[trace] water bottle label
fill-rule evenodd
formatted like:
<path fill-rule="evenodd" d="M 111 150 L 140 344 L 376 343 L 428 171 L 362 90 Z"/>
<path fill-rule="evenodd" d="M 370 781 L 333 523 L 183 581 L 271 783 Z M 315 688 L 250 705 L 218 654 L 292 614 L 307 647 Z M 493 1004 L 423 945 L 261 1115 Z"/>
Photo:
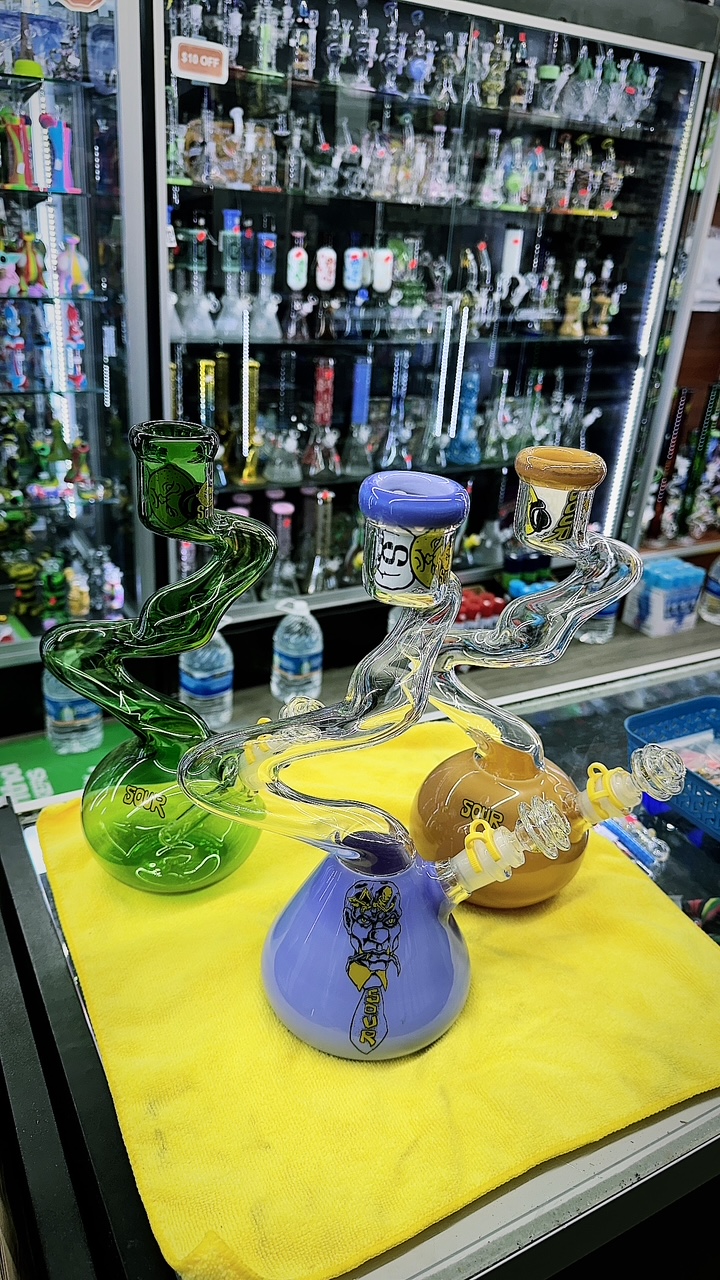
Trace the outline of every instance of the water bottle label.
<path fill-rule="evenodd" d="M 233 672 L 224 672 L 214 676 L 204 676 L 196 678 L 181 670 L 180 677 L 180 687 L 182 691 L 197 699 L 213 698 L 233 690 Z"/>
<path fill-rule="evenodd" d="M 681 590 L 672 595 L 669 592 L 665 593 L 664 612 L 665 617 L 673 619 L 680 623 L 694 612 L 697 604 L 698 594 L 695 589 Z"/>
<path fill-rule="evenodd" d="M 82 725 L 92 722 L 101 714 L 99 708 L 89 700 L 82 698 L 73 698 L 61 700 L 45 697 L 45 706 L 48 717 L 54 724 L 63 725 L 74 723 Z"/>
<path fill-rule="evenodd" d="M 717 599 L 720 599 L 720 581 L 715 580 L 708 577 L 704 585 L 704 589 L 705 593 L 712 596 Z"/>
<path fill-rule="evenodd" d="M 275 649 L 273 653 L 273 671 L 277 674 L 290 679 L 303 679 L 312 674 L 322 670 L 323 650 L 312 653 L 301 655 L 287 654 Z"/>

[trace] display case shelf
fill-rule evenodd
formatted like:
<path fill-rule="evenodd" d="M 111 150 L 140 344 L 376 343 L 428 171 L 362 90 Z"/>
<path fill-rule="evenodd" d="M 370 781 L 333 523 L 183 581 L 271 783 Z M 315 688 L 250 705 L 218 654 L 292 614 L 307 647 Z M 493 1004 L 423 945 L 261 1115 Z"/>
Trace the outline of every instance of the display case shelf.
<path fill-rule="evenodd" d="M 5 196 L 13 198 L 25 198 L 32 204 L 48 200 L 52 197 L 70 200 L 87 200 L 93 198 L 89 192 L 83 191 L 57 191 L 41 188 L 20 188 L 0 182 L 0 191 Z"/>
<path fill-rule="evenodd" d="M 527 110 L 514 109 L 510 106 L 491 107 L 473 101 L 440 102 L 429 96 L 421 97 L 400 93 L 390 95 L 376 89 L 370 91 L 358 88 L 347 78 L 336 84 L 323 80 L 299 80 L 289 76 L 268 77 L 247 68 L 231 67 L 229 73 L 228 92 L 237 95 L 240 100 L 257 93 L 258 88 L 284 95 L 296 105 L 306 104 L 308 99 L 323 100 L 333 107 L 338 106 L 338 100 L 356 104 L 366 104 L 381 109 L 394 108 L 398 111 L 428 112 L 448 120 L 469 116 L 475 122 L 494 127 L 500 124 L 515 130 L 522 127 L 552 131 L 573 130 L 592 136 L 635 142 L 651 142 L 653 146 L 673 146 L 673 131 L 646 120 L 627 124 L 595 118 L 588 119 L 567 114 L 543 111 L 531 106 Z"/>
<path fill-rule="evenodd" d="M 36 388 L 23 390 L 5 389 L 0 389 L 0 399 L 9 398 L 34 398 L 40 396 L 60 396 L 64 398 L 74 399 L 79 396 L 95 396 L 103 394 L 103 388 L 89 386 L 81 389 L 68 388 L 62 389 L 56 387 L 51 389 L 45 388 Z"/>
<path fill-rule="evenodd" d="M 273 202 L 277 200 L 303 201 L 310 206 L 327 207 L 338 202 L 366 206 L 378 205 L 425 218 L 437 214 L 443 215 L 445 221 L 451 209 L 459 225 L 473 225 L 486 215 L 505 214 L 525 218 L 580 218 L 592 221 L 600 220 L 617 221 L 620 216 L 629 216 L 621 209 L 604 210 L 571 208 L 534 209 L 521 205 L 504 204 L 497 206 L 483 206 L 451 199 L 446 202 L 401 201 L 381 196 L 358 195 L 341 191 L 326 195 L 309 189 L 287 190 L 275 187 L 256 188 L 228 185 L 215 182 L 190 182 L 178 184 L 168 177 L 168 186 L 184 191 L 234 193 L 239 199 L 246 195 L 260 196 Z"/>
<path fill-rule="evenodd" d="M 387 347 L 434 347 L 442 344 L 442 338 L 435 336 L 382 337 L 371 335 L 349 338 L 340 334 L 333 340 L 310 339 L 301 342 L 284 339 L 266 339 L 249 337 L 250 348 L 276 348 L 300 351 L 316 351 L 330 355 L 338 348 L 362 351 L 372 344 L 380 342 Z M 467 336 L 463 341 L 467 347 L 515 344 L 531 344 L 603 347 L 607 345 L 624 343 L 632 346 L 635 340 L 620 334 L 610 334 L 606 337 L 584 336 L 580 338 L 560 336 L 556 334 L 534 334 L 529 332 L 517 334 L 486 334 L 476 337 Z M 242 337 L 236 339 L 216 338 L 203 340 L 189 339 L 172 343 L 172 347 L 197 348 L 241 348 Z M 457 347 L 460 338 L 456 335 L 450 338 L 450 347 Z"/>
<path fill-rule="evenodd" d="M 640 547 L 640 553 L 644 561 L 650 561 L 668 558 L 691 558 L 695 556 L 720 554 L 720 536 L 716 531 L 703 538 L 691 541 L 675 542 L 669 542 L 662 546 L 654 545 L 650 546 L 644 545 Z"/>

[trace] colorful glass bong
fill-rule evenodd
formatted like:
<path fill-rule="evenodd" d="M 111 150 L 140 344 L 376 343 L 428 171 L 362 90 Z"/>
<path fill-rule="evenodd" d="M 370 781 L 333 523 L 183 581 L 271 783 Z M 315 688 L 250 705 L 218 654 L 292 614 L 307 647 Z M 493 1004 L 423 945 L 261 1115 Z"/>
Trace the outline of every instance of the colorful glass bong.
<path fill-rule="evenodd" d="M 539 796 L 554 801 L 570 824 L 571 844 L 551 863 L 532 851 L 509 884 L 486 886 L 472 895 L 472 902 L 491 907 L 521 907 L 542 902 L 562 889 L 578 871 L 592 825 L 628 813 L 640 804 L 643 791 L 663 801 L 682 790 L 685 769 L 676 753 L 653 744 L 633 754 L 630 773 L 595 763 L 589 767 L 587 788 L 581 792 L 557 766 L 545 759 L 541 740 L 530 726 L 506 711 L 482 700 L 461 682 L 456 668 L 468 666 L 504 667 L 548 664 L 561 657 L 580 624 L 628 592 L 642 574 L 642 562 L 636 553 L 622 543 L 587 532 L 592 494 L 607 472 L 599 456 L 567 448 L 530 448 L 519 453 L 515 465 L 520 481 L 515 517 L 515 535 L 522 543 L 551 556 L 569 557 L 577 563 L 574 572 L 562 583 L 507 605 L 493 630 L 449 631 L 443 644 L 429 700 L 467 733 L 476 745 L 448 759 L 431 772 L 412 803 L 411 832 L 421 855 L 431 860 L 457 852 L 474 820 L 487 821 L 491 827 L 512 821 L 519 805 Z"/>
<path fill-rule="evenodd" d="M 233 871 L 249 853 L 256 839 L 254 831 L 191 805 L 177 783 L 177 768 L 185 751 L 211 737 L 209 729 L 197 714 L 178 702 L 162 697 L 127 673 L 125 659 L 172 655 L 208 643 L 233 600 L 261 579 L 275 557 L 275 537 L 266 526 L 254 520 L 213 510 L 213 469 L 220 441 L 214 431 L 181 423 L 146 423 L 130 431 L 130 445 L 137 458 L 140 517 L 153 533 L 206 545 L 216 555 L 192 577 L 160 589 L 144 606 L 137 620 L 73 622 L 50 631 L 42 640 L 43 662 L 54 675 L 112 714 L 135 734 L 104 758 L 91 775 L 83 794 L 82 819 L 87 840 L 108 871 L 125 883 L 158 893 L 186 891 L 211 884 Z"/>
<path fill-rule="evenodd" d="M 154 531 L 213 546 L 217 557 L 191 578 L 162 590 L 146 604 L 137 622 L 71 624 L 51 632 L 43 642 L 43 658 L 55 675 L 117 715 L 138 737 L 113 751 L 94 771 L 83 798 L 83 823 L 88 840 L 109 871 L 137 888 L 169 892 L 204 886 L 233 870 L 249 853 L 259 831 L 301 840 L 326 856 L 275 923 L 263 948 L 263 978 L 270 1003 L 290 1031 L 324 1052 L 372 1062 L 414 1052 L 442 1036 L 463 1009 L 471 977 L 468 952 L 452 912 L 467 896 L 522 872 L 526 855 L 558 864 L 577 842 L 563 788 L 521 798 L 507 823 L 473 816 L 457 847 L 436 850 L 437 862 L 419 858 L 411 833 L 394 817 L 373 804 L 320 798 L 295 789 L 287 770 L 302 759 L 390 741 L 418 721 L 430 700 L 483 744 L 498 742 L 544 769 L 540 741 L 529 727 L 464 690 L 453 669 L 460 662 L 506 665 L 547 662 L 559 657 L 580 624 L 627 590 L 640 575 L 640 561 L 627 547 L 586 533 L 591 494 L 605 471 L 600 459 L 577 450 L 527 450 L 518 460 L 520 487 L 515 530 L 527 544 L 574 557 L 578 567 L 566 582 L 507 607 L 494 631 L 459 639 L 452 631 L 461 591 L 451 569 L 454 539 L 469 510 L 467 493 L 451 480 L 419 473 L 390 472 L 365 478 L 359 502 L 365 520 L 364 583 L 375 600 L 403 607 L 395 629 L 355 669 L 344 701 L 330 708 L 298 698 L 280 720 L 214 738 L 195 714 L 139 685 L 124 669 L 123 658 L 173 653 L 207 642 L 229 602 L 264 574 L 275 551 L 271 532 L 250 520 L 212 511 L 212 474 L 218 439 L 212 431 L 181 424 L 150 423 L 131 431 L 131 445 L 138 459 L 141 518 Z M 629 774 L 596 770 L 577 808 L 588 822 L 614 804 L 627 806 L 657 776 L 666 795 L 679 789 L 683 768 L 672 754 L 653 747 Z"/>
<path fill-rule="evenodd" d="M 460 589 L 451 569 L 454 539 L 470 507 L 466 491 L 449 479 L 417 473 L 391 472 L 367 477 L 360 488 L 360 507 L 366 521 L 363 572 L 366 590 L 381 603 L 404 606 L 395 630 L 355 668 L 345 700 L 333 707 L 290 705 L 285 718 L 197 745 L 181 764 L 180 781 L 193 801 L 221 817 L 301 840 L 327 855 L 274 925 L 264 947 L 262 968 L 266 994 L 279 1017 L 296 1035 L 320 1049 L 342 1057 L 377 1061 L 411 1053 L 437 1040 L 461 1012 L 469 990 L 469 955 L 451 912 L 473 889 L 505 877 L 523 861 L 525 849 L 541 847 L 550 858 L 569 845 L 569 826 L 552 803 L 539 800 L 519 810 L 514 832 L 475 823 L 457 856 L 433 865 L 419 859 L 409 833 L 397 819 L 373 805 L 345 800 L 322 800 L 295 789 L 285 771 L 300 759 L 390 741 L 418 721 L 427 703 L 433 669 L 459 605 Z"/>

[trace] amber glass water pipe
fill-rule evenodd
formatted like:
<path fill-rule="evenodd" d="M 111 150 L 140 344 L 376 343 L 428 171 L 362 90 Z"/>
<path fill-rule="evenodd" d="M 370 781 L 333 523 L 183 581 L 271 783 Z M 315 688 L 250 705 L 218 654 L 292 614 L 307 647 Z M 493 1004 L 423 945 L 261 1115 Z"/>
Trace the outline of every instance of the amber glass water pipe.
<path fill-rule="evenodd" d="M 576 449 L 538 447 L 521 451 L 514 464 L 520 481 L 513 528 L 518 541 L 547 554 L 573 560 L 576 568 L 562 583 L 507 605 L 493 629 L 471 632 L 449 629 L 436 665 L 430 701 L 465 731 L 475 745 L 439 764 L 423 783 L 413 803 L 411 831 L 420 854 L 433 861 L 451 856 L 462 846 L 473 821 L 487 821 L 493 828 L 514 822 L 519 806 L 539 796 L 553 801 L 570 823 L 571 843 L 553 860 L 531 851 L 510 881 L 484 886 L 471 896 L 476 905 L 518 908 L 539 903 L 561 890 L 578 871 L 592 824 L 638 807 L 643 790 L 663 800 L 683 789 L 684 771 L 677 755 L 656 745 L 634 755 L 632 773 L 592 764 L 587 787 L 582 793 L 565 773 L 545 757 L 540 737 L 526 722 L 477 696 L 458 676 L 459 666 L 506 667 L 550 664 L 561 657 L 581 624 L 628 592 L 642 575 L 642 562 L 636 552 L 621 542 L 587 531 L 593 493 L 607 472 L 600 456 Z"/>

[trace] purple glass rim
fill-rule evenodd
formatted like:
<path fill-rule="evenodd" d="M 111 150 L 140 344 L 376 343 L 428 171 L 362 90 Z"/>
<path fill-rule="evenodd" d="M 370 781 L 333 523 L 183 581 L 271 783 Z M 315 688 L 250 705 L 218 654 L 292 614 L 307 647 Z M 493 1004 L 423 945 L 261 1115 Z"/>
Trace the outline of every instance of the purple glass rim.
<path fill-rule="evenodd" d="M 368 476 L 361 484 L 359 494 L 359 506 L 366 518 L 381 524 L 386 524 L 399 528 L 418 528 L 433 529 L 457 526 L 467 517 L 470 503 L 466 490 L 453 480 L 424 472 L 389 471 Z"/>

